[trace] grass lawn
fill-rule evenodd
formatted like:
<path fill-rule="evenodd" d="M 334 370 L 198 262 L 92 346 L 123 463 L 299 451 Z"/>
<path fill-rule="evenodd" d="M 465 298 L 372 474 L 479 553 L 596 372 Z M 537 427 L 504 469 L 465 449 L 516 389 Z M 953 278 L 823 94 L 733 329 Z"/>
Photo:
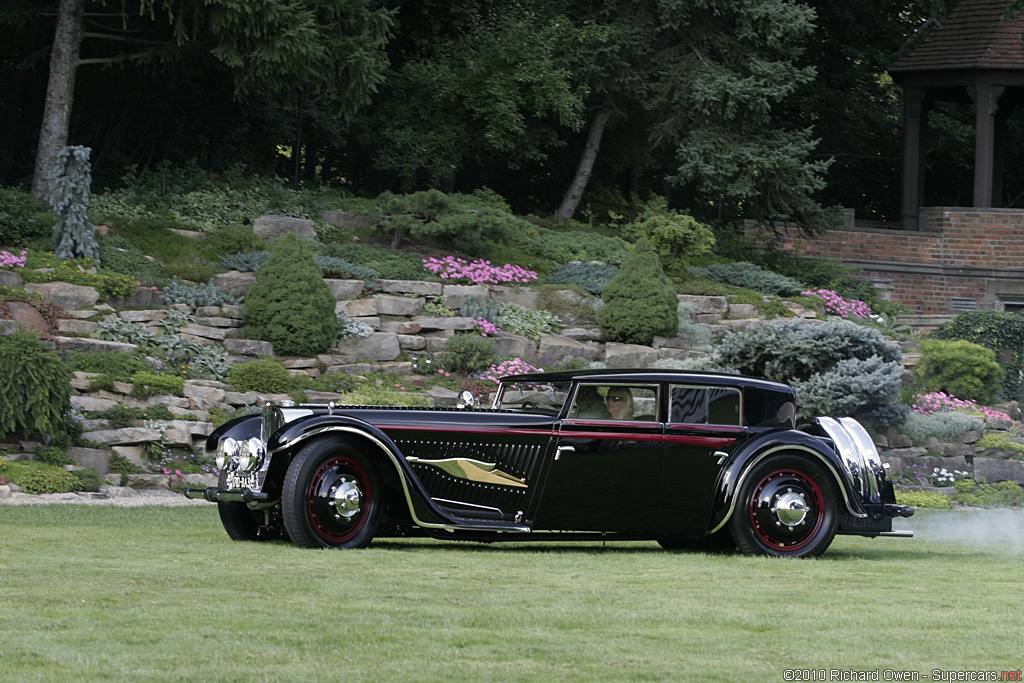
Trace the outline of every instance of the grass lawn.
<path fill-rule="evenodd" d="M 1024 573 L 1020 546 L 997 539 L 987 547 L 940 539 L 944 517 L 921 515 L 898 526 L 926 530 L 916 539 L 838 538 L 824 557 L 812 561 L 668 553 L 653 543 L 608 544 L 592 543 L 486 545 L 432 541 L 379 541 L 360 551 L 304 551 L 287 544 L 232 543 L 222 531 L 214 506 L 121 508 L 55 505 L 0 508 L 0 680 L 319 680 L 346 681 L 539 680 L 787 680 L 785 669 L 826 669 L 847 669 L 884 671 L 1014 671 L 1024 666 Z"/>

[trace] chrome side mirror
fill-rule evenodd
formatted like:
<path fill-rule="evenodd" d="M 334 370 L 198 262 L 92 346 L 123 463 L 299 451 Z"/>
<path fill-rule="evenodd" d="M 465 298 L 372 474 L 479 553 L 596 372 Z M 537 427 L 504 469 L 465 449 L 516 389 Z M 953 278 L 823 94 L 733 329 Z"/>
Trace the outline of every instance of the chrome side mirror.
<path fill-rule="evenodd" d="M 473 393 L 467 390 L 465 390 L 459 393 L 456 406 L 461 409 L 475 409 L 477 402 L 477 400 Z"/>

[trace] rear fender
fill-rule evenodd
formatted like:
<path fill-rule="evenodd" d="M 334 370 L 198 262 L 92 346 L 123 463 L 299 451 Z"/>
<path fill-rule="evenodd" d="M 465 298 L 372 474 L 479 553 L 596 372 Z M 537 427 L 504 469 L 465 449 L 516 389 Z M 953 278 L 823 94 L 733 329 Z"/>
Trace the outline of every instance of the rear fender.
<path fill-rule="evenodd" d="M 743 484 L 747 474 L 753 466 L 772 455 L 791 454 L 803 457 L 825 467 L 832 475 L 841 493 L 846 510 L 854 517 L 862 518 L 867 516 L 839 457 L 829 445 L 817 437 L 795 430 L 769 432 L 747 443 L 729 459 L 719 479 L 708 530 L 709 534 L 718 531 L 727 523 L 735 508 L 737 495 Z"/>

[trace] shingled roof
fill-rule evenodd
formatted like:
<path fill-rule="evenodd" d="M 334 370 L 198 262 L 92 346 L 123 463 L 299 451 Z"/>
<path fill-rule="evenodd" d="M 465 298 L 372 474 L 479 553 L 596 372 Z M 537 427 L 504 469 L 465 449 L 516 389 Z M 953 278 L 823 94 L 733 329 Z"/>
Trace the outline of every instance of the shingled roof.
<path fill-rule="evenodd" d="M 1024 70 L 1024 17 L 1006 18 L 1010 0 L 961 0 L 935 31 L 911 52 L 898 61 L 889 71 L 894 76 L 913 73 L 958 70 Z"/>

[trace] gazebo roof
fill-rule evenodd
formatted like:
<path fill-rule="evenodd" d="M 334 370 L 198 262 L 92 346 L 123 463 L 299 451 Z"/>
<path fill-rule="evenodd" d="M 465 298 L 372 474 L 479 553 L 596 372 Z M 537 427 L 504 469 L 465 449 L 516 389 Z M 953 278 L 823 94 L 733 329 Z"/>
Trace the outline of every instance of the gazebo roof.
<path fill-rule="evenodd" d="M 1024 70 L 1024 18 L 1017 16 L 1006 19 L 1011 0 L 961 0 L 935 31 L 913 50 L 888 70 L 898 81 L 900 76 L 937 71 L 989 70 Z"/>

